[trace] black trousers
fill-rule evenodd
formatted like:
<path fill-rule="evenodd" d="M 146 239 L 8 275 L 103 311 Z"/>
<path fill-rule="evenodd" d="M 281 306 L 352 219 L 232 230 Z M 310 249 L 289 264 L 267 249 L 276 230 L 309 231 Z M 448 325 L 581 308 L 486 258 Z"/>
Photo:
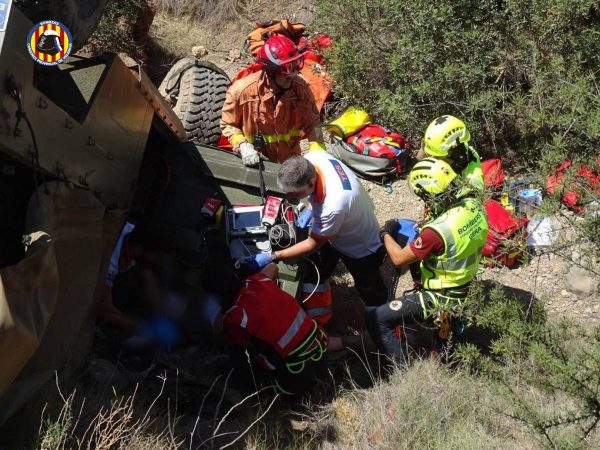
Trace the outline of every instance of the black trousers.
<path fill-rule="evenodd" d="M 401 367 L 407 366 L 407 362 L 402 341 L 396 333 L 395 328 L 410 323 L 420 322 L 424 321 L 423 310 L 418 297 L 413 293 L 411 293 L 378 307 L 373 307 L 367 308 L 366 322 L 368 331 L 371 337 L 381 352 L 389 356 Z"/>
<path fill-rule="evenodd" d="M 376 252 L 361 258 L 356 259 L 345 255 L 332 247 L 330 243 L 326 243 L 319 251 L 311 256 L 312 261 L 316 264 L 319 270 L 320 280 L 321 283 L 330 278 L 337 264 L 341 260 L 344 264 L 352 276 L 354 280 L 356 288 L 366 305 L 371 306 L 377 306 L 386 303 L 388 294 L 380 272 L 380 267 L 386 254 L 385 246 L 380 246 Z M 306 280 L 309 283 L 317 283 L 317 278 L 313 267 L 309 265 Z"/>

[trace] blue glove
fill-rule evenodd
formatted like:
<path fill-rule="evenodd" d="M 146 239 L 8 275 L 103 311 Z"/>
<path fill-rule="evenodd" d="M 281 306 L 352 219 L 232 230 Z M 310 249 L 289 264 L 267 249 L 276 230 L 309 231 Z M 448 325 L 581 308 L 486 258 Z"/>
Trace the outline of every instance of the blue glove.
<path fill-rule="evenodd" d="M 419 233 L 416 222 L 412 220 L 406 219 L 398 219 L 398 223 L 399 227 L 398 228 L 397 233 L 406 236 L 407 240 L 407 244 L 410 244 L 416 237 Z"/>
<path fill-rule="evenodd" d="M 162 317 L 155 317 L 144 322 L 136 332 L 136 336 L 145 340 L 154 345 L 160 345 L 165 351 L 170 352 L 174 345 L 178 343 L 180 339 L 180 334 L 176 325 L 169 319 Z"/>
<path fill-rule="evenodd" d="M 305 209 L 305 210 L 301 212 L 297 219 L 296 224 L 299 228 L 303 229 L 307 227 L 309 224 L 312 218 L 312 209 L 308 208 Z"/>
<path fill-rule="evenodd" d="M 236 266 L 238 267 L 241 265 L 245 265 L 253 270 L 258 271 L 264 267 L 272 262 L 272 253 L 258 253 L 258 254 L 242 258 L 236 261 Z"/>
<path fill-rule="evenodd" d="M 395 238 L 396 242 L 403 248 L 405 247 L 413 241 L 419 233 L 419 232 L 416 226 L 416 222 L 406 219 L 398 219 L 398 227 Z"/>

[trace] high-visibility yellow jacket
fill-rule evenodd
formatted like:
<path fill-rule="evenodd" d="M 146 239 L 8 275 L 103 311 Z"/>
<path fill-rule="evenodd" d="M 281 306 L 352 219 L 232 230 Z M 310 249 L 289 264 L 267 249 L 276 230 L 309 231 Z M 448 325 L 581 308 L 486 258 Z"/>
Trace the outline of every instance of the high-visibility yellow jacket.
<path fill-rule="evenodd" d="M 438 290 L 462 286 L 471 281 L 477 273 L 479 263 L 484 245 L 487 239 L 488 229 L 487 219 L 485 211 L 480 200 L 475 198 L 465 198 L 457 205 L 451 208 L 430 222 L 425 224 L 423 228 L 431 228 L 439 234 L 444 242 L 445 250 L 443 254 L 439 256 L 431 255 L 421 262 L 422 282 L 425 290 Z"/>
<path fill-rule="evenodd" d="M 265 142 L 265 148 L 258 148 L 270 161 L 282 163 L 291 156 L 300 155 L 300 141 L 304 136 L 310 141 L 310 149 L 325 148 L 321 129 L 320 116 L 312 93 L 306 81 L 300 76 L 295 77 L 290 88 L 277 99 L 274 93 L 278 89 L 273 80 L 265 71 L 258 71 L 238 80 L 229 88 L 222 111 L 220 126 L 223 134 L 231 143 L 234 151 L 238 151 L 240 143 L 247 142 L 253 143 L 255 135 L 261 134 Z"/>

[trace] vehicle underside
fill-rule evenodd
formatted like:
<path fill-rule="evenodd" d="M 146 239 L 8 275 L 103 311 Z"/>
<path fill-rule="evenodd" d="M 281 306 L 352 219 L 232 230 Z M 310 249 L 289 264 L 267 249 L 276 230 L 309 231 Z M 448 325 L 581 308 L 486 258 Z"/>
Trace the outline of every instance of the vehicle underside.
<path fill-rule="evenodd" d="M 181 317 L 181 342 L 192 342 L 203 336 L 202 304 L 210 292 L 226 302 L 237 283 L 223 214 L 208 216 L 201 211 L 206 199 L 218 199 L 225 207 L 262 204 L 261 185 L 271 194 L 277 194 L 275 164 L 264 163 L 264 171 L 244 167 L 235 155 L 204 144 L 190 143 L 178 117 L 138 66 L 129 67 L 116 55 L 108 54 L 93 58 L 74 56 L 58 66 L 46 67 L 33 62 L 24 46 L 31 23 L 17 8 L 11 12 L 7 32 L 0 32 L 0 65 L 3 79 L 0 85 L 0 209 L 2 216 L 0 239 L 0 358 L 4 367 L 0 373 L 0 425 L 29 401 L 41 387 L 50 382 L 56 370 L 66 377 L 77 369 L 91 348 L 105 291 L 104 282 L 113 249 L 126 222 L 136 224 L 138 241 L 148 250 L 160 291 L 170 298 L 180 298 L 178 309 Z M 300 273 L 296 263 L 280 264 L 280 287 L 296 296 Z M 147 283 L 142 287 L 134 285 L 133 289 L 153 298 L 157 292 Z M 132 291 L 125 281 L 114 286 L 115 296 Z"/>

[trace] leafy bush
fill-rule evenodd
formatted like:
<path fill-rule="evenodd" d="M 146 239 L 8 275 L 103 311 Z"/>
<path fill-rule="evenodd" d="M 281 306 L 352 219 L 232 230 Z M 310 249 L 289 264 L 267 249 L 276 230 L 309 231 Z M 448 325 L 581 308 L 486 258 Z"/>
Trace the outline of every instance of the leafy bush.
<path fill-rule="evenodd" d="M 596 0 L 505 1 L 479 0 L 404 1 L 400 0 L 316 0 L 318 11 L 316 28 L 329 33 L 335 38 L 336 46 L 328 55 L 337 93 L 351 103 L 365 106 L 379 121 L 420 138 L 427 124 L 435 117 L 444 114 L 453 114 L 465 119 L 471 129 L 475 144 L 485 154 L 513 155 L 522 162 L 543 158 L 550 152 L 554 160 L 566 155 L 584 157 L 595 153 L 600 139 L 600 92 L 597 81 L 600 56 L 600 10 Z"/>

